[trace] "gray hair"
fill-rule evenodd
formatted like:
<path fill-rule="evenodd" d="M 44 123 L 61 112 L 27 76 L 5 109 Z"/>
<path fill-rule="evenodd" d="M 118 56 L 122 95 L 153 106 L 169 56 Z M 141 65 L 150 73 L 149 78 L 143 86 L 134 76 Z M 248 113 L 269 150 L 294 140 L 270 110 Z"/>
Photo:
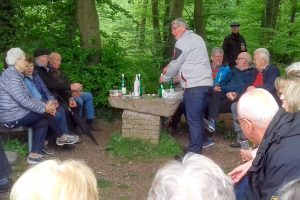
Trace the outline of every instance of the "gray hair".
<path fill-rule="evenodd" d="M 277 196 L 279 200 L 296 200 L 300 199 L 300 180 L 299 178 L 294 180 L 293 180 L 289 182 L 279 189 L 277 193 Z"/>
<path fill-rule="evenodd" d="M 21 58 L 26 58 L 26 54 L 19 48 L 12 48 L 7 52 L 6 61 L 7 65 L 15 65 L 17 60 Z"/>
<path fill-rule="evenodd" d="M 230 200 L 235 200 L 235 197 L 232 180 L 228 177 L 214 161 L 202 155 L 190 153 L 184 157 L 182 162 L 172 161 L 160 169 L 158 171 L 152 183 L 152 185 L 148 195 L 148 200 L 184 200 L 207 199 Z"/>
<path fill-rule="evenodd" d="M 189 29 L 189 28 L 186 21 L 182 18 L 178 18 L 174 20 L 173 20 L 171 24 L 173 27 L 173 25 L 178 26 L 183 26 L 187 29 Z"/>
<path fill-rule="evenodd" d="M 252 64 L 252 58 L 250 53 L 246 52 L 241 52 L 244 53 L 246 55 L 246 59 L 248 66 L 251 66 Z"/>
<path fill-rule="evenodd" d="M 260 54 L 261 58 L 263 58 L 268 64 L 270 61 L 270 55 L 269 51 L 265 48 L 259 48 L 254 51 L 254 55 L 256 54 Z"/>
<path fill-rule="evenodd" d="M 260 88 L 251 88 L 246 91 L 241 97 L 238 102 L 238 113 L 240 118 L 243 118 L 255 123 L 258 127 L 262 128 L 266 128 L 269 124 L 277 112 L 279 108 L 277 103 L 274 98 L 267 90 Z"/>
<path fill-rule="evenodd" d="M 287 74 L 291 72 L 292 71 L 300 71 L 300 62 L 296 62 L 290 65 L 285 69 Z"/>
<path fill-rule="evenodd" d="M 211 52 L 212 55 L 218 54 L 222 54 L 223 56 L 224 52 L 223 49 L 218 47 L 214 47 Z"/>

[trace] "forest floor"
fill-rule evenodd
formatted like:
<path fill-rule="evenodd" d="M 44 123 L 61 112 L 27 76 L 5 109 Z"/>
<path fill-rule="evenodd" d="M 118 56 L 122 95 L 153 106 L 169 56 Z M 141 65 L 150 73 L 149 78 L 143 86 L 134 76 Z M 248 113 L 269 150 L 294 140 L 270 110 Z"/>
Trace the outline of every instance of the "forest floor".
<path fill-rule="evenodd" d="M 174 159 L 173 157 L 168 157 L 149 161 L 149 160 L 136 159 L 130 160 L 114 156 L 105 151 L 105 148 L 109 141 L 110 135 L 114 132 L 120 132 L 121 128 L 121 122 L 118 121 L 111 123 L 98 120 L 98 125 L 102 128 L 102 132 L 95 132 L 94 134 L 100 145 L 96 146 L 87 136 L 83 135 L 82 138 L 83 142 L 81 144 L 77 144 L 75 149 L 71 150 L 56 149 L 56 155 L 49 158 L 64 160 L 75 159 L 84 160 L 94 171 L 97 178 L 100 192 L 100 196 L 102 200 L 139 200 L 146 199 L 152 181 L 157 170 L 165 163 Z M 207 156 L 214 160 L 226 173 L 228 172 L 240 163 L 239 156 L 239 149 L 230 148 L 229 145 L 232 140 L 226 139 L 220 134 L 214 135 L 215 145 L 203 151 L 203 155 Z M 23 172 L 28 166 L 24 158 L 21 158 L 13 168 L 13 180 L 15 181 Z M 185 131 L 181 131 L 179 135 L 176 138 L 177 142 L 184 146 L 189 142 Z M 8 199 L 8 194 L 1 194 L 0 199 L 3 200 Z"/>

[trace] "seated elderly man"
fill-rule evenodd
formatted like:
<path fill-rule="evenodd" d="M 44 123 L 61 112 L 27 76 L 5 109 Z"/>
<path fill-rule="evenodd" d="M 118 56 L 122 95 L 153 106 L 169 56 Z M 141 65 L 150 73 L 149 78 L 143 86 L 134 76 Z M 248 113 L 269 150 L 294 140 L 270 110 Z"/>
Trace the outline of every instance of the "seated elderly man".
<path fill-rule="evenodd" d="M 254 70 L 251 67 L 252 60 L 250 54 L 246 52 L 241 52 L 238 56 L 236 61 L 237 63 L 236 67 L 233 68 L 230 74 L 226 78 L 226 79 L 220 82 L 219 85 L 214 86 L 212 95 L 209 101 L 208 112 L 208 120 L 204 120 L 204 125 L 206 129 L 210 132 L 215 132 L 216 126 L 216 121 L 218 117 L 219 113 L 226 113 L 230 112 L 230 106 L 235 100 L 234 96 L 228 95 L 233 92 L 236 94 L 242 94 L 246 89 L 252 82 L 254 74 Z"/>
<path fill-rule="evenodd" d="M 236 192 L 238 199 L 270 199 L 276 192 L 282 184 L 300 176 L 300 160 L 299 156 L 300 148 L 300 137 L 299 133 L 300 125 L 299 101 L 294 101 L 299 99 L 300 89 L 299 81 L 290 81 L 285 87 L 283 92 L 280 97 L 288 112 L 295 112 L 293 108 L 298 108 L 295 113 L 289 113 L 279 108 L 277 103 L 271 94 L 266 90 L 259 88 L 250 87 L 245 94 L 241 96 L 237 106 L 238 112 L 238 121 L 246 138 L 259 145 L 255 159 L 239 166 L 229 173 L 237 187 Z"/>
<path fill-rule="evenodd" d="M 27 64 L 25 54 L 20 48 L 12 48 L 7 52 L 6 61 L 9 67 L 3 72 L 0 78 L 0 126 L 7 128 L 13 128 L 21 126 L 31 126 L 34 132 L 33 139 L 32 149 L 28 156 L 27 161 L 29 164 L 38 163 L 44 160 L 42 153 L 42 150 L 49 125 L 48 120 L 44 115 L 44 113 L 55 114 L 55 106 L 49 103 L 46 103 L 31 97 L 30 93 L 27 88 L 23 80 L 25 76 L 21 73 L 26 69 Z"/>
<path fill-rule="evenodd" d="M 266 89 L 266 90 L 270 92 L 279 104 L 281 104 L 281 103 L 277 95 L 277 94 L 274 83 L 276 78 L 280 76 L 280 72 L 278 68 L 274 65 L 270 64 L 270 55 L 268 50 L 264 48 L 259 48 L 254 51 L 254 59 L 253 61 L 255 65 L 255 75 L 254 79 L 251 84 L 253 87 Z M 241 130 L 239 124 L 236 123 L 237 117 L 237 104 L 235 101 L 231 106 L 232 117 L 233 117 L 234 130 L 237 136 L 237 139 L 229 146 L 236 148 L 240 147 L 240 141 L 245 139 Z M 237 98 L 238 95 L 232 92 L 230 95 L 233 96 Z"/>
<path fill-rule="evenodd" d="M 173 161 L 159 169 L 152 183 L 152 185 L 148 195 L 148 200 L 195 200 L 199 199 L 208 200 L 235 200 L 233 184 L 229 177 L 225 175 L 220 167 L 210 159 L 202 155 L 190 153 L 183 158 L 182 162 L 177 161 Z"/>
<path fill-rule="evenodd" d="M 53 75 L 59 84 L 63 85 L 64 87 L 69 88 L 66 92 L 69 92 L 75 100 L 77 105 L 79 106 L 79 113 L 81 117 L 82 115 L 82 111 L 84 106 L 86 117 L 86 124 L 88 125 L 89 129 L 93 131 L 96 131 L 101 130 L 93 124 L 93 121 L 95 117 L 94 110 L 93 99 L 93 95 L 89 92 L 81 92 L 82 86 L 80 83 L 71 83 L 71 82 L 67 76 L 63 71 L 61 68 L 61 58 L 60 54 L 56 52 L 52 52 L 49 56 L 49 61 L 51 68 L 52 66 L 53 72 L 52 70 Z M 77 84 L 81 85 L 81 89 L 77 90 L 70 87 L 72 84 Z"/>

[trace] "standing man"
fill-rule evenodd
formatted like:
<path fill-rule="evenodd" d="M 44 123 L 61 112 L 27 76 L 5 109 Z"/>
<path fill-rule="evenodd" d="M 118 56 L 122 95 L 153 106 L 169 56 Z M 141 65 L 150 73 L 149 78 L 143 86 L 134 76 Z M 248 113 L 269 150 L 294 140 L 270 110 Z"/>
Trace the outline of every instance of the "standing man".
<path fill-rule="evenodd" d="M 247 50 L 246 46 L 246 42 L 243 36 L 239 34 L 239 30 L 240 24 L 237 22 L 233 22 L 230 24 L 231 30 L 231 34 L 229 35 L 224 39 L 222 47 L 224 51 L 224 63 L 227 63 L 231 68 L 235 66 L 237 57 L 241 52 L 246 52 Z"/>
<path fill-rule="evenodd" d="M 184 88 L 184 94 L 183 101 L 185 106 L 187 119 L 189 126 L 189 145 L 186 152 L 202 153 L 202 143 L 204 130 L 203 127 L 203 115 L 207 94 L 213 83 L 210 64 L 208 55 L 205 43 L 203 39 L 192 31 L 188 29 L 187 23 L 181 17 L 173 21 L 171 25 L 173 35 L 176 40 L 172 61 L 164 69 L 165 74 L 160 78 L 160 82 L 168 82 L 174 76 L 178 74 L 181 86 Z"/>

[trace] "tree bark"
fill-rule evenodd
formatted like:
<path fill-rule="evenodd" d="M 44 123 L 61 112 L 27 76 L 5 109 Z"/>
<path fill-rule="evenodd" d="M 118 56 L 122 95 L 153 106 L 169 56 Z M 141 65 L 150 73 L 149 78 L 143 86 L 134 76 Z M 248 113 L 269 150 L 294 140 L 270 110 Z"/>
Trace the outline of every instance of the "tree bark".
<path fill-rule="evenodd" d="M 205 21 L 203 15 L 203 0 L 195 0 L 194 3 L 194 20 L 196 32 L 199 35 L 205 40 L 206 38 L 205 25 Z"/>
<path fill-rule="evenodd" d="M 147 19 L 146 17 L 146 13 L 148 5 L 148 0 L 143 0 L 142 5 L 142 11 L 140 23 L 139 28 L 139 46 L 144 46 L 145 39 L 145 35 L 146 19 Z"/>
<path fill-rule="evenodd" d="M 262 22 L 262 27 L 266 29 L 265 30 L 264 36 L 262 42 L 263 45 L 269 44 L 274 35 L 274 30 L 276 29 L 277 19 L 279 7 L 280 0 L 265 0 L 265 5 L 263 17 Z"/>
<path fill-rule="evenodd" d="M 86 49 L 91 50 L 91 54 L 88 61 L 91 63 L 96 64 L 101 62 L 101 40 L 100 35 L 99 20 L 96 8 L 95 1 L 96 0 L 76 0 L 76 19 L 79 29 L 81 37 L 82 47 Z"/>
<path fill-rule="evenodd" d="M 159 17 L 158 0 L 151 0 L 152 6 L 152 16 L 153 34 L 153 53 L 154 57 L 157 57 L 161 48 L 161 37 L 160 32 Z"/>
<path fill-rule="evenodd" d="M 170 25 L 172 24 L 170 24 L 174 19 L 182 17 L 182 14 L 184 6 L 184 0 L 171 0 L 169 1 L 170 9 L 170 13 L 168 19 L 168 35 L 166 38 L 166 46 L 163 55 L 164 60 L 165 60 L 169 59 L 172 55 L 175 41 L 172 35 Z"/>

